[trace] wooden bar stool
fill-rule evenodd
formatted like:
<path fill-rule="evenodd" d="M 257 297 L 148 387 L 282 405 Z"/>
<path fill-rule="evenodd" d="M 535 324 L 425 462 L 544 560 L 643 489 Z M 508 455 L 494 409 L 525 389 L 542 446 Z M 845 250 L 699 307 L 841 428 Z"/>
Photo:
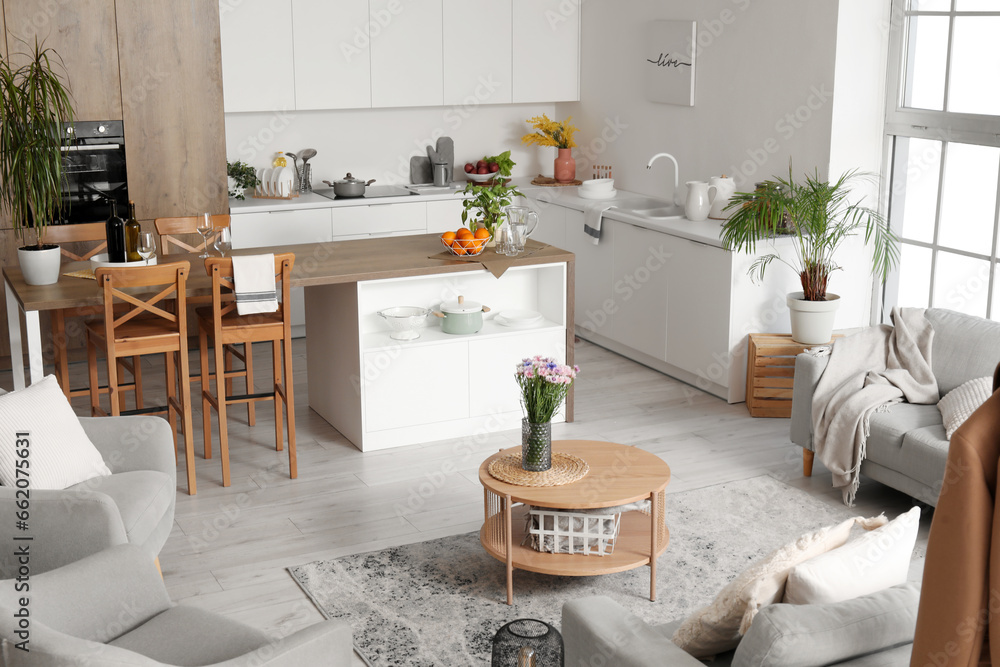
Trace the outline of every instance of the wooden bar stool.
<path fill-rule="evenodd" d="M 162 217 L 154 220 L 154 226 L 160 238 L 161 255 L 204 252 L 210 240 L 200 236 L 197 229 L 201 216 Z M 244 378 L 246 383 L 246 394 L 254 393 L 252 348 L 248 344 L 241 349 L 233 345 L 226 345 L 224 351 L 227 394 L 233 394 L 233 378 Z M 218 230 L 230 227 L 231 216 L 226 214 L 211 215 L 213 230 Z M 206 305 L 211 303 L 211 296 L 197 296 L 188 298 L 188 304 L 192 306 Z M 249 426 L 255 426 L 255 406 L 252 402 L 246 405 Z M 241 370 L 234 370 L 233 358 L 240 360 L 245 367 Z M 211 459 L 210 442 L 204 452 L 205 459 Z M 198 237 L 197 241 L 188 242 L 192 237 Z M 200 375 L 194 379 L 200 382 Z"/>
<path fill-rule="evenodd" d="M 190 496 L 196 493 L 192 424 L 185 289 L 190 263 L 185 261 L 151 266 L 120 268 L 101 267 L 94 272 L 104 297 L 104 319 L 87 323 L 88 361 L 91 386 L 91 412 L 94 417 L 109 415 L 100 407 L 100 396 L 97 390 L 97 350 L 102 349 L 106 355 L 111 415 L 166 412 L 174 435 L 176 457 L 177 419 L 179 415 L 184 436 L 188 489 Z M 118 402 L 117 359 L 124 356 L 140 356 L 146 354 L 165 354 L 167 406 L 149 407 L 127 412 L 121 410 Z M 176 299 L 177 313 L 171 312 L 162 307 L 167 299 Z M 124 303 L 127 309 L 122 315 L 115 311 L 115 303 Z M 162 289 L 150 295 L 150 287 Z"/>
<path fill-rule="evenodd" d="M 223 486 L 230 486 L 227 416 L 227 406 L 236 403 L 252 403 L 262 400 L 274 400 L 276 450 L 283 450 L 282 403 L 287 420 L 289 468 L 292 480 L 297 477 L 291 343 L 290 277 L 294 261 L 294 253 L 275 254 L 275 277 L 281 296 L 277 312 L 243 316 L 237 315 L 235 299 L 228 298 L 235 291 L 232 258 L 210 258 L 205 261 L 207 273 L 212 279 L 212 307 L 197 309 L 198 317 L 205 447 L 208 452 L 211 447 L 211 406 L 218 414 Z M 273 376 L 273 391 L 240 395 L 231 395 L 220 378 L 225 378 L 222 358 L 224 344 L 272 342 Z M 208 372 L 208 351 L 210 343 L 214 348 L 215 370 L 215 390 L 213 394 Z"/>
<path fill-rule="evenodd" d="M 87 223 L 68 225 L 50 225 L 45 228 L 44 243 L 59 244 L 61 255 L 72 261 L 86 261 L 107 248 L 105 223 Z M 69 378 L 69 370 L 67 350 L 66 319 L 78 317 L 92 319 L 102 312 L 99 308 L 89 306 L 55 310 L 51 311 L 51 331 L 53 343 L 53 359 L 56 377 L 67 399 L 89 395 L 90 387 L 83 387 L 72 390 Z M 136 408 L 142 408 L 143 402 L 140 357 L 136 356 L 130 359 L 118 359 L 119 368 L 126 370 L 133 376 L 133 382 L 128 384 L 119 384 L 119 389 L 135 391 Z M 97 243 L 79 255 L 67 248 L 68 243 Z M 125 409 L 125 396 L 123 392 L 120 396 L 120 408 Z M 100 386 L 99 393 L 107 393 L 107 386 Z"/>

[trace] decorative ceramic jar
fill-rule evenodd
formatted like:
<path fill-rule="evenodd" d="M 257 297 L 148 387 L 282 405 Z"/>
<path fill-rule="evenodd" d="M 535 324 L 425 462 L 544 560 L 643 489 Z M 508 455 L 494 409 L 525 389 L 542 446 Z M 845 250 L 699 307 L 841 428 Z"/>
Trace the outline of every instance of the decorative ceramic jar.
<path fill-rule="evenodd" d="M 522 418 L 522 468 L 527 471 L 541 472 L 551 469 L 551 422 L 539 423 L 530 423 L 527 418 Z"/>
<path fill-rule="evenodd" d="M 564 183 L 568 183 L 576 180 L 576 164 L 572 154 L 572 148 L 559 148 L 557 157 L 554 162 L 554 177 L 557 182 Z"/>

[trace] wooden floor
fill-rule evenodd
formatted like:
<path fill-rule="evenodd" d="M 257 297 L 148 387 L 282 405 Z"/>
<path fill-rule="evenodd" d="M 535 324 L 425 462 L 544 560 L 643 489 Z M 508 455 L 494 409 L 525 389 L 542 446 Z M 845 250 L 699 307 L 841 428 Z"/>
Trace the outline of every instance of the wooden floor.
<path fill-rule="evenodd" d="M 520 444 L 520 432 L 511 431 L 363 454 L 308 407 L 304 340 L 296 340 L 294 360 L 299 479 L 287 478 L 287 453 L 274 451 L 272 404 L 259 403 L 256 427 L 247 426 L 245 409 L 234 409 L 230 421 L 232 487 L 222 488 L 220 461 L 202 459 L 200 401 L 195 413 L 198 493 L 194 498 L 178 491 L 175 527 L 159 558 L 172 600 L 209 609 L 283 636 L 322 617 L 285 571 L 288 566 L 477 530 L 482 522 L 482 489 L 476 477 L 480 462 L 498 449 Z M 801 450 L 790 443 L 788 419 L 751 419 L 744 404 L 732 405 L 582 340 L 577 348 L 577 363 L 583 368 L 576 387 L 576 423 L 554 426 L 553 437 L 604 440 L 637 445 L 663 457 L 674 471 L 668 494 L 766 474 L 773 475 L 830 503 L 840 503 L 840 494 L 830 489 L 830 477 L 817 459 L 814 477 L 802 477 Z M 857 513 L 869 515 L 884 511 L 891 517 L 911 507 L 907 497 L 869 481 L 861 486 Z M 162 385 L 162 364 L 147 360 L 146 386 Z M 269 355 L 261 348 L 256 355 L 258 379 L 269 378 Z M 72 364 L 75 384 L 85 384 L 86 364 Z M 73 403 L 80 415 L 87 414 L 86 399 Z M 929 517 L 924 518 L 920 541 L 925 543 Z M 183 454 L 177 480 L 183 485 Z"/>

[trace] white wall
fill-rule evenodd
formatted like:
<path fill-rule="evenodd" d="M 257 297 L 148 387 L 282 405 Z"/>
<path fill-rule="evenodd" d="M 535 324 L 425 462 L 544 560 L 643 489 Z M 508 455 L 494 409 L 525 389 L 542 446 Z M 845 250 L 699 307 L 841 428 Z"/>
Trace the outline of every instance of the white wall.
<path fill-rule="evenodd" d="M 553 104 L 491 105 L 473 103 L 467 106 L 325 111 L 299 111 L 264 113 L 226 113 L 226 139 L 228 160 L 244 160 L 257 168 L 269 166 L 275 151 L 297 152 L 304 148 L 315 148 L 319 153 L 312 159 L 314 187 L 323 187 L 322 179 L 342 179 L 348 170 L 357 178 L 376 179 L 380 183 L 409 183 L 409 159 L 411 155 L 426 155 L 426 146 L 435 144 L 438 136 L 450 136 L 455 140 L 456 172 L 467 162 L 510 149 L 516 162 L 515 175 L 528 176 L 539 172 L 538 151 L 521 149 L 520 137 L 530 129 L 523 120 L 541 113 L 554 114 Z"/>
<path fill-rule="evenodd" d="M 654 196 L 670 197 L 673 183 L 672 165 L 660 160 L 650 172 L 645 167 L 651 155 L 663 151 L 673 154 L 680 163 L 681 191 L 686 180 L 705 180 L 714 175 L 733 175 L 740 189 L 752 189 L 754 181 L 787 172 L 789 157 L 793 157 L 797 173 L 817 166 L 824 175 L 829 162 L 837 14 L 837 3 L 830 0 L 765 1 L 751 0 L 589 0 L 583 4 L 581 102 L 556 105 L 559 117 L 570 115 L 579 123 L 584 144 L 595 139 L 616 118 L 624 128 L 602 153 L 600 140 L 594 145 L 597 163 L 614 165 L 616 186 Z M 644 99 L 643 62 L 658 55 L 646 53 L 643 36 L 646 22 L 662 19 L 698 21 L 698 42 L 695 107 L 655 104 Z M 583 150 L 576 150 L 579 166 L 589 162 Z"/>

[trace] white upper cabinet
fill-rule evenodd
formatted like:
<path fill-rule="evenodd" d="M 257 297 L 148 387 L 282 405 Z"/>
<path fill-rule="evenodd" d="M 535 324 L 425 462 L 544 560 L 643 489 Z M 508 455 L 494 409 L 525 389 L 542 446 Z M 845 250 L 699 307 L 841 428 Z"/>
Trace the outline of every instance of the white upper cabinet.
<path fill-rule="evenodd" d="M 443 0 L 444 48 L 444 105 L 471 104 L 503 104 L 512 102 L 512 8 L 510 0 Z"/>
<path fill-rule="evenodd" d="M 371 60 L 369 47 L 373 34 L 377 35 L 380 24 L 369 21 L 369 0 L 292 0 L 292 23 L 294 38 L 294 63 L 295 107 L 301 110 L 363 108 L 371 107 Z"/>
<path fill-rule="evenodd" d="M 268 111 L 294 109 L 296 104 L 293 71 L 294 62 L 291 0 L 243 0 L 238 4 L 219 0 L 223 73 L 224 107 L 226 112 Z"/>
<path fill-rule="evenodd" d="M 512 74 L 513 88 L 512 101 L 516 103 L 578 101 L 580 96 L 579 72 L 580 68 L 580 4 L 563 0 L 513 0 L 513 45 Z"/>
<path fill-rule="evenodd" d="M 373 34 L 370 41 L 371 63 L 371 90 L 373 107 L 438 106 L 443 105 L 443 91 L 442 0 L 369 0 L 370 22 Z M 378 35 L 374 33 L 378 25 Z"/>

